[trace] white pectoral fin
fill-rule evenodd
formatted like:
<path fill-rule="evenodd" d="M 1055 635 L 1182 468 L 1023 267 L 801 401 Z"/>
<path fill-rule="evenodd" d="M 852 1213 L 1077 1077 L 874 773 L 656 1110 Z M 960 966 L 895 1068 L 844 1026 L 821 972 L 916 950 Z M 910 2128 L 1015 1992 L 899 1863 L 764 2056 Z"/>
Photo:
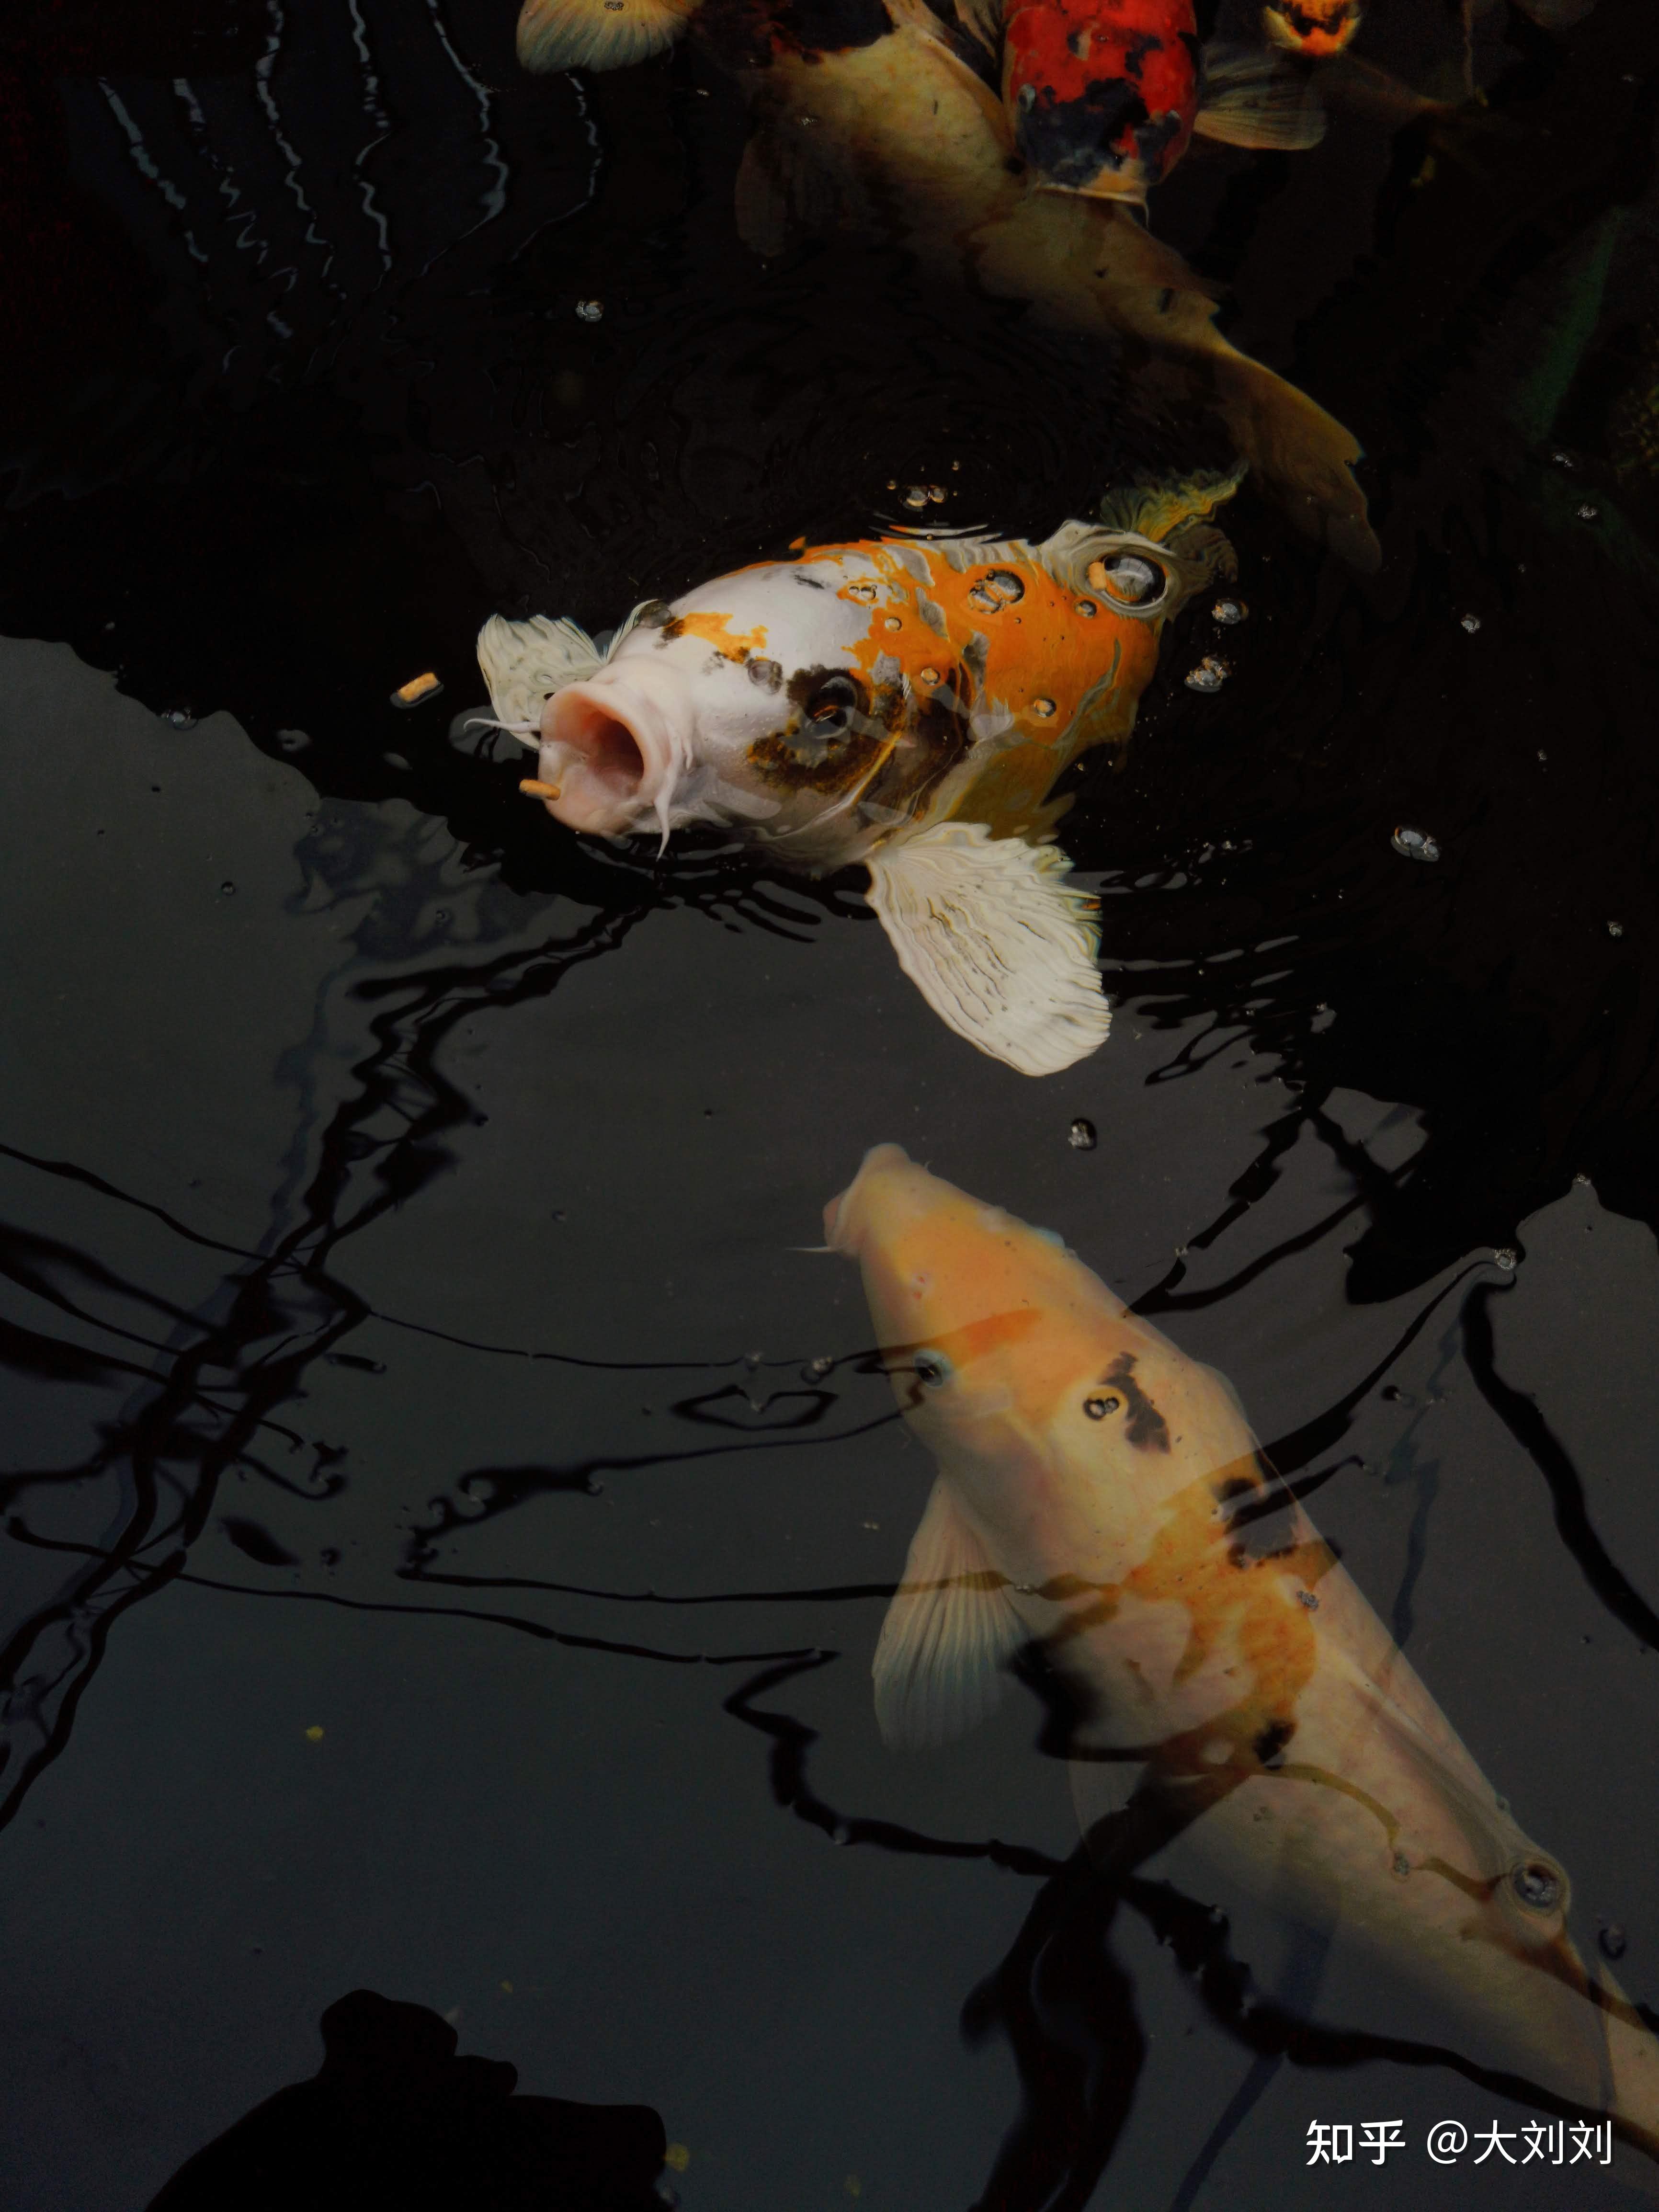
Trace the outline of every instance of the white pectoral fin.
<path fill-rule="evenodd" d="M 498 615 L 488 619 L 477 636 L 477 656 L 497 718 L 508 728 L 538 728 L 546 697 L 568 684 L 592 677 L 605 659 L 584 630 L 570 620 L 538 616 L 515 623 Z"/>
<path fill-rule="evenodd" d="M 1066 881 L 1070 862 L 1059 848 L 992 837 L 983 824 L 947 822 L 881 848 L 869 858 L 870 901 L 893 944 L 902 968 L 945 1024 L 983 1052 L 1029 1075 L 1053 1074 L 1097 1050 L 1109 1032 L 1111 1018 L 1097 972 L 1098 933 L 1092 899 Z"/>
<path fill-rule="evenodd" d="M 1001 1696 L 1003 1667 L 1028 1634 L 1011 1601 L 1004 1577 L 993 1567 L 980 1540 L 966 1522 L 943 1475 L 936 1483 L 910 1546 L 903 1580 L 885 1617 L 872 1665 L 878 1721 L 884 1741 L 897 1747 L 928 1747 L 954 1739 L 988 1716 Z"/>

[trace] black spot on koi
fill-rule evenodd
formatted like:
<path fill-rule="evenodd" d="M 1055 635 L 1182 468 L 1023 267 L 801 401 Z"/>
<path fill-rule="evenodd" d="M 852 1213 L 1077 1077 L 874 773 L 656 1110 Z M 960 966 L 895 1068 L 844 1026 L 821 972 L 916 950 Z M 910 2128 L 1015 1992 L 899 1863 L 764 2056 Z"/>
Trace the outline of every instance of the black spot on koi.
<path fill-rule="evenodd" d="M 1171 1446 L 1166 1421 L 1134 1378 L 1135 1356 L 1124 1352 L 1102 1379 L 1102 1384 L 1113 1386 L 1121 1393 L 1129 1410 L 1124 1430 L 1131 1444 L 1139 1449 L 1154 1449 L 1167 1453 Z"/>
<path fill-rule="evenodd" d="M 1270 1769 L 1282 1765 L 1284 1751 L 1295 1733 L 1295 1722 L 1277 1720 L 1268 1723 L 1260 1732 L 1250 1747 L 1261 1766 Z"/>

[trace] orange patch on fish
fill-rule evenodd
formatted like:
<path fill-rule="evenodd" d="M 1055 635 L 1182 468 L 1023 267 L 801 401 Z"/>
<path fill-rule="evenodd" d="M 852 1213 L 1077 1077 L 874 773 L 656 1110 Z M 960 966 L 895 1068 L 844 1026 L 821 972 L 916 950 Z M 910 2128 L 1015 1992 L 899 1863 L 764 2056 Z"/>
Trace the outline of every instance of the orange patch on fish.
<path fill-rule="evenodd" d="M 724 658 L 738 664 L 763 653 L 768 639 L 764 624 L 735 635 L 727 629 L 731 618 L 727 614 L 711 611 L 693 611 L 674 617 L 665 630 L 665 635 L 687 635 L 702 639 Z"/>

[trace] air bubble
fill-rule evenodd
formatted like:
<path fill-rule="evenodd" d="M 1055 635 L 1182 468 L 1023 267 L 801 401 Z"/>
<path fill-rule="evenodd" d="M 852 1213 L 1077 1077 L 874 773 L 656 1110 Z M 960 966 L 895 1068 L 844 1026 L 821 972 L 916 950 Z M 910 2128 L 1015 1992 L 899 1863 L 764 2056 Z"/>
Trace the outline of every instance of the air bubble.
<path fill-rule="evenodd" d="M 1609 921 L 1607 924 L 1607 933 L 1610 938 L 1621 938 L 1625 933 L 1624 925 L 1617 921 Z"/>
<path fill-rule="evenodd" d="M 1212 609 L 1212 617 L 1216 623 L 1224 626 L 1234 626 L 1246 621 L 1249 609 L 1242 602 L 1230 599 L 1224 599 L 1216 602 Z"/>
<path fill-rule="evenodd" d="M 1608 1960 L 1616 1960 L 1622 1957 L 1627 1947 L 1627 1939 L 1625 1929 L 1618 1923 L 1609 1923 L 1600 1929 L 1598 1936 L 1599 1947 Z"/>
<path fill-rule="evenodd" d="M 1599 509 L 1592 503 L 1587 501 L 1580 504 L 1576 510 L 1577 519 L 1587 523 L 1595 521 L 1599 517 Z"/>
<path fill-rule="evenodd" d="M 1493 1256 L 1494 1263 L 1504 1273 L 1512 1273 L 1518 1264 L 1519 1253 L 1513 1248 L 1498 1248 L 1494 1250 Z"/>
<path fill-rule="evenodd" d="M 1188 672 L 1184 680 L 1187 688 L 1200 694 L 1213 694 L 1220 690 L 1230 672 L 1225 664 L 1213 657 L 1206 656 L 1196 667 Z"/>
<path fill-rule="evenodd" d="M 1032 702 L 1031 711 L 1036 717 L 1045 720 L 1052 717 L 1056 710 L 1054 700 L 1040 696 Z"/>
<path fill-rule="evenodd" d="M 1524 1862 L 1512 1870 L 1510 1879 L 1515 1892 L 1523 1904 L 1535 1911 L 1552 1911 L 1560 1904 L 1562 1894 L 1562 1881 L 1553 1869 L 1541 1862 Z"/>
<path fill-rule="evenodd" d="M 1481 618 L 1472 611 L 1462 616 L 1461 619 L 1461 626 L 1468 634 L 1472 635 L 1478 633 L 1481 627 Z"/>
<path fill-rule="evenodd" d="M 920 509 L 927 506 L 929 496 L 927 488 L 921 485 L 912 485 L 906 488 L 902 495 L 902 502 L 907 508 Z"/>
<path fill-rule="evenodd" d="M 1401 824 L 1392 833 L 1391 842 L 1395 850 L 1406 857 L 1422 862 L 1437 862 L 1441 856 L 1441 849 L 1432 836 L 1420 830 Z"/>
<path fill-rule="evenodd" d="M 179 702 L 162 709 L 160 719 L 175 729 L 184 731 L 193 729 L 197 725 L 198 719 L 190 704 Z"/>
<path fill-rule="evenodd" d="M 1066 1141 L 1072 1149 L 1081 1151 L 1091 1151 L 1096 1148 L 1097 1142 L 1097 1132 L 1094 1125 L 1087 1118 L 1079 1117 L 1071 1121 Z"/>
<path fill-rule="evenodd" d="M 605 313 L 604 302 L 598 299 L 592 298 L 578 301 L 575 304 L 575 313 L 579 319 L 593 325 L 602 319 Z"/>

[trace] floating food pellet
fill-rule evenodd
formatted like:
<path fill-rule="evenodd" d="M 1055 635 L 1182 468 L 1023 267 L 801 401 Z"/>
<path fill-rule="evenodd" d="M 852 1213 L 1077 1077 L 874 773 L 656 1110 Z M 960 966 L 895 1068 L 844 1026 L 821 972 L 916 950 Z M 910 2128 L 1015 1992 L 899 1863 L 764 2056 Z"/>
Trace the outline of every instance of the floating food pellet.
<path fill-rule="evenodd" d="M 1470 611 L 1461 617 L 1461 625 L 1467 634 L 1474 635 L 1481 629 L 1481 618 L 1477 615 Z"/>
<path fill-rule="evenodd" d="M 320 1725 L 314 1724 L 307 1728 L 304 1733 L 307 1740 L 314 1743 L 323 1740 L 325 1729 Z"/>
<path fill-rule="evenodd" d="M 1607 925 L 1607 934 L 1612 938 L 1620 938 L 1625 934 L 1624 924 L 1615 921 L 1609 921 Z"/>
<path fill-rule="evenodd" d="M 1599 509 L 1591 502 L 1583 502 L 1579 505 L 1576 511 L 1577 518 L 1582 521 L 1591 522 L 1598 520 Z"/>
<path fill-rule="evenodd" d="M 1067 1140 L 1071 1148 L 1081 1151 L 1089 1151 L 1096 1148 L 1097 1139 L 1095 1127 L 1087 1118 L 1079 1117 L 1072 1121 L 1069 1127 Z"/>
<path fill-rule="evenodd" d="M 579 301 L 575 304 L 575 313 L 578 318 L 586 323 L 593 324 L 602 319 L 605 311 L 604 302 L 595 297 Z"/>
<path fill-rule="evenodd" d="M 522 779 L 518 786 L 521 793 L 544 801 L 556 801 L 561 795 L 561 787 L 537 779 Z"/>
<path fill-rule="evenodd" d="M 1429 833 L 1401 824 L 1393 830 L 1391 841 L 1395 849 L 1405 856 L 1423 862 L 1437 862 L 1442 855 L 1437 842 Z"/>
<path fill-rule="evenodd" d="M 1504 1272 L 1513 1272 L 1518 1263 L 1518 1252 L 1513 1248 L 1497 1248 L 1493 1255 L 1494 1263 Z"/>
<path fill-rule="evenodd" d="M 394 707 L 404 709 L 411 708 L 441 694 L 445 687 L 434 672 L 427 672 L 415 677 L 392 692 L 390 702 Z"/>
<path fill-rule="evenodd" d="M 1611 1923 L 1601 1928 L 1598 1935 L 1598 1943 L 1604 1955 L 1611 1960 L 1616 1960 L 1623 1955 L 1627 1947 L 1626 1932 L 1621 1925 Z"/>
<path fill-rule="evenodd" d="M 1236 626 L 1247 619 L 1248 609 L 1243 602 L 1230 599 L 1224 599 L 1216 602 L 1212 608 L 1212 620 L 1224 626 Z"/>
<path fill-rule="evenodd" d="M 1184 679 L 1186 687 L 1200 694 L 1214 694 L 1221 689 L 1229 672 L 1225 665 L 1212 657 L 1206 657 Z"/>
<path fill-rule="evenodd" d="M 1039 697 L 1032 702 L 1031 713 L 1039 719 L 1050 719 L 1056 711 L 1055 703 L 1051 698 Z"/>
<path fill-rule="evenodd" d="M 668 2145 L 664 2154 L 663 2163 L 677 2172 L 684 2172 L 689 2166 L 691 2155 L 688 2147 L 682 2143 L 675 2142 Z"/>
<path fill-rule="evenodd" d="M 1558 465 L 1566 469 L 1571 469 L 1575 465 L 1571 457 L 1565 452 L 1557 450 L 1551 454 L 1552 460 Z"/>
<path fill-rule="evenodd" d="M 920 509 L 928 505 L 928 492 L 926 487 L 920 485 L 913 485 L 907 488 L 902 496 L 903 504 L 907 508 Z"/>

